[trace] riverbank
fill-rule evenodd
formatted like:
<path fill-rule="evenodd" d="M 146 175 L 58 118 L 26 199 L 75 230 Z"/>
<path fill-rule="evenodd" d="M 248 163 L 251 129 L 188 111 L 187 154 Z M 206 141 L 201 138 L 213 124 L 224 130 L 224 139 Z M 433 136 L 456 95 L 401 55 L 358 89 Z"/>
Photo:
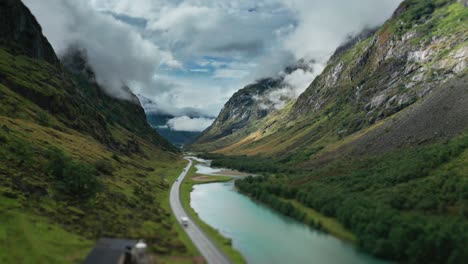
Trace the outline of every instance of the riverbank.
<path fill-rule="evenodd" d="M 313 209 L 307 207 L 295 200 L 288 200 L 284 200 L 290 203 L 298 210 L 304 213 L 305 215 L 303 222 L 306 223 L 310 223 L 313 221 L 316 225 L 320 225 L 320 229 L 339 239 L 347 241 L 352 243 L 356 243 L 357 239 L 355 235 L 348 230 L 340 223 L 339 223 L 337 219 L 330 217 L 328 217 L 320 213 Z"/>
<path fill-rule="evenodd" d="M 240 192 L 245 195 L 254 201 L 264 205 L 284 215 L 309 226 L 320 231 L 325 232 L 341 240 L 354 244 L 357 240 L 356 236 L 350 231 L 345 228 L 336 218 L 329 217 L 324 215 L 313 209 L 305 206 L 295 200 L 290 199 L 276 198 L 285 204 L 289 204 L 294 208 L 289 211 L 296 211 L 300 217 L 296 217 L 292 215 L 288 215 L 275 208 L 270 204 L 266 202 L 258 200 L 250 194 Z"/>
<path fill-rule="evenodd" d="M 218 231 L 201 220 L 198 215 L 190 205 L 190 194 L 192 190 L 194 185 L 211 183 L 220 182 L 227 182 L 232 180 L 232 177 L 226 176 L 200 175 L 196 173 L 195 165 L 200 162 L 194 161 L 194 166 L 191 167 L 188 173 L 181 186 L 180 193 L 182 205 L 185 210 L 197 225 L 209 236 L 219 249 L 221 249 L 224 253 L 230 260 L 233 263 L 246 263 L 244 257 L 236 250 L 232 246 L 231 240 L 221 235 Z"/>

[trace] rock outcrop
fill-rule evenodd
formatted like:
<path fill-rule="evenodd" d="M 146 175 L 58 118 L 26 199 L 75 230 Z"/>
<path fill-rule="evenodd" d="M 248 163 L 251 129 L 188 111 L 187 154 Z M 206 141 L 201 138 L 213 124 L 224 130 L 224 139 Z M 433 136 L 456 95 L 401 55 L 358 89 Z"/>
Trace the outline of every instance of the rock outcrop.
<path fill-rule="evenodd" d="M 19 0 L 1 0 L 0 3 L 0 45 L 4 45 L 16 52 L 25 54 L 31 57 L 45 60 L 54 65 L 58 65 L 59 61 L 51 45 L 42 33 L 42 28 L 26 6 Z"/>

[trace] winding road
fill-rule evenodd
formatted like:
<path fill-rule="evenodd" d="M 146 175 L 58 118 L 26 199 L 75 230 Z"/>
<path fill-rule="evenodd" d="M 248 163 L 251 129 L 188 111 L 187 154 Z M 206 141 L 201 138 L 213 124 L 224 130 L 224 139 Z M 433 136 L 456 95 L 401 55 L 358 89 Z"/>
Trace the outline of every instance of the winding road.
<path fill-rule="evenodd" d="M 170 193 L 170 205 L 173 212 L 179 223 L 180 224 L 181 217 L 185 216 L 189 218 L 189 223 L 187 227 L 183 227 L 190 238 L 208 263 L 213 264 L 227 264 L 231 263 L 227 257 L 219 250 L 211 240 L 195 223 L 183 209 L 182 204 L 180 200 L 180 196 L 179 192 L 180 186 L 190 169 L 193 163 L 191 159 L 186 158 L 189 162 L 172 187 Z"/>

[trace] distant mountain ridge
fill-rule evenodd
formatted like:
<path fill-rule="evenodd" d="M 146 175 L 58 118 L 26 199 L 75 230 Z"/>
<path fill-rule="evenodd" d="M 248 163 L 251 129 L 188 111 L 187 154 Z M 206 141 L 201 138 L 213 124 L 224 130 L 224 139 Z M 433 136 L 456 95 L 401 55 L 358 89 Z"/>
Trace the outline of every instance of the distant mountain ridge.
<path fill-rule="evenodd" d="M 142 95 L 138 95 L 139 100 L 141 101 L 146 113 L 146 116 L 149 124 L 163 137 L 174 145 L 179 147 L 183 147 L 191 143 L 199 136 L 201 132 L 189 131 L 180 131 L 174 130 L 168 126 L 168 121 L 177 117 L 176 115 L 162 112 L 154 101 Z M 197 112 L 196 109 L 191 110 L 189 109 L 182 109 L 180 114 L 187 117 L 192 118 L 210 118 L 212 117 L 205 116 Z"/>

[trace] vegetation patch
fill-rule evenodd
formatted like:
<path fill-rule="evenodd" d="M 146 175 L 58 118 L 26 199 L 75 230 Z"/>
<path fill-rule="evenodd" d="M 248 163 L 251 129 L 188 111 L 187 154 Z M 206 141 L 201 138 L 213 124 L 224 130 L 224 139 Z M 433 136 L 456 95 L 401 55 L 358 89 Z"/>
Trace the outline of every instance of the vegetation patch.
<path fill-rule="evenodd" d="M 267 174 L 263 177 L 248 178 L 235 182 L 239 190 L 271 206 L 281 212 L 301 221 L 305 220 L 304 207 L 312 208 L 321 214 L 337 219 L 345 228 L 355 234 L 360 247 L 377 256 L 398 261 L 417 263 L 426 262 L 438 262 L 459 263 L 468 257 L 465 250 L 468 245 L 468 233 L 459 231 L 468 229 L 468 162 L 468 136 L 466 134 L 449 141 L 396 151 L 373 157 L 365 157 L 350 159 L 339 159 L 309 171 L 298 169 L 286 173 Z M 225 158 L 218 155 L 219 160 Z M 249 157 L 250 161 L 256 157 Z M 320 227 L 324 225 L 321 220 Z"/>

